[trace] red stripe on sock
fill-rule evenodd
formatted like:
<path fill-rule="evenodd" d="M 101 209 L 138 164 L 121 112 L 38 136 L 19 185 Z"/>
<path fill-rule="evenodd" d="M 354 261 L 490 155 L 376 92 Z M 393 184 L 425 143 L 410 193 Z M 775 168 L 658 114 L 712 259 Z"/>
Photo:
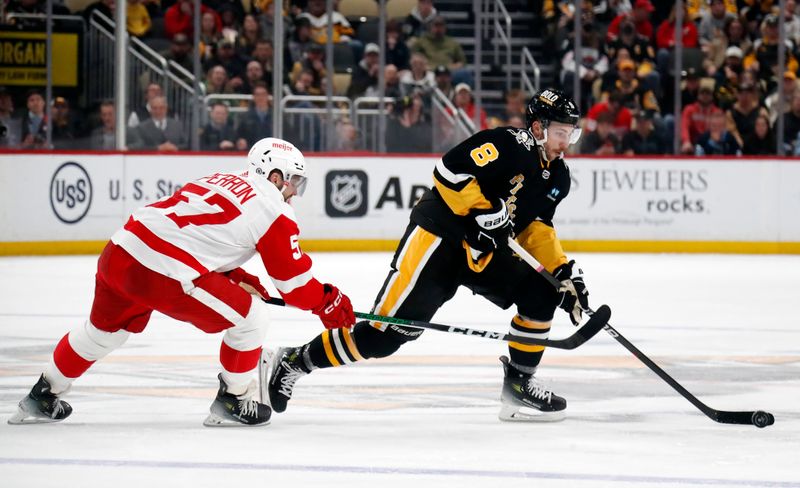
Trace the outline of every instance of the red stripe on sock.
<path fill-rule="evenodd" d="M 220 361 L 224 369 L 231 373 L 245 373 L 253 370 L 258 366 L 258 362 L 261 355 L 262 347 L 248 351 L 239 351 L 232 348 L 223 341 L 220 348 Z"/>
<path fill-rule="evenodd" d="M 60 341 L 56 347 L 53 354 L 55 365 L 64 376 L 70 378 L 76 378 L 82 375 L 95 361 L 89 361 L 81 357 L 72 347 L 69 342 L 67 333 Z"/>

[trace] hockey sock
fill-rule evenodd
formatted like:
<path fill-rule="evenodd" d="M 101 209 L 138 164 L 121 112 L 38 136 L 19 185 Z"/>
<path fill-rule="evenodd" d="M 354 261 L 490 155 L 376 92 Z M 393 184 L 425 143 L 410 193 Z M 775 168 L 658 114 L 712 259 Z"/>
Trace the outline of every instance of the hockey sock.
<path fill-rule="evenodd" d="M 83 325 L 76 328 L 63 337 L 55 348 L 52 359 L 45 372 L 45 376 L 51 385 L 53 394 L 57 394 L 66 390 L 74 379 L 82 375 L 96 361 L 124 343 L 129 335 L 128 331 L 120 330 L 112 333 L 99 330 L 87 320 Z"/>
<path fill-rule="evenodd" d="M 545 349 L 545 346 L 523 344 L 514 342 L 509 342 L 509 353 L 511 365 L 524 373 L 533 374 L 541 360 Z M 551 321 L 541 322 L 526 318 L 520 315 L 515 315 L 511 322 L 510 334 L 516 336 L 541 339 L 547 339 L 549 336 Z"/>
<path fill-rule="evenodd" d="M 389 356 L 398 350 L 406 341 L 396 333 L 388 330 L 384 332 L 372 326 L 367 322 L 358 322 L 352 331 L 345 328 L 327 330 L 307 344 L 307 356 L 315 368 L 324 368 L 343 365 L 369 358 L 380 358 Z"/>

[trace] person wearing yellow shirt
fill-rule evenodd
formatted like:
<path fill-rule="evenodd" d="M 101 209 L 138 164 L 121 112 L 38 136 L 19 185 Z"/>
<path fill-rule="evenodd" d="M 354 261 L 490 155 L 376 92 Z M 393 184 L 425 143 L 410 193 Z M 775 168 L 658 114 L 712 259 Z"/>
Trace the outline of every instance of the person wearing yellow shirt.
<path fill-rule="evenodd" d="M 151 20 L 147 9 L 141 0 L 128 0 L 127 5 L 127 29 L 130 35 L 137 37 L 143 37 L 148 33 L 151 27 Z"/>

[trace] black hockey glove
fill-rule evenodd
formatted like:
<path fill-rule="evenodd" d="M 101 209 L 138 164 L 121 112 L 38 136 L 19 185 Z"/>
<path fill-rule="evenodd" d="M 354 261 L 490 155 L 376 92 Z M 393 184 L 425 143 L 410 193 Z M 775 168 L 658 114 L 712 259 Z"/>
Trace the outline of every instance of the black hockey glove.
<path fill-rule="evenodd" d="M 466 243 L 473 249 L 485 253 L 491 252 L 499 248 L 507 246 L 507 240 L 512 230 L 511 221 L 505 204 L 502 199 L 498 201 L 494 208 L 474 211 L 471 214 L 474 220 L 468 226 L 465 237 Z"/>
<path fill-rule="evenodd" d="M 573 259 L 567 263 L 560 266 L 554 271 L 553 276 L 561 282 L 561 286 L 558 291 L 560 295 L 560 300 L 559 307 L 567 312 L 573 324 L 577 326 L 581 323 L 583 311 L 588 310 L 589 306 L 588 297 L 589 294 L 584 281 L 584 276 L 582 271 L 576 264 Z"/>

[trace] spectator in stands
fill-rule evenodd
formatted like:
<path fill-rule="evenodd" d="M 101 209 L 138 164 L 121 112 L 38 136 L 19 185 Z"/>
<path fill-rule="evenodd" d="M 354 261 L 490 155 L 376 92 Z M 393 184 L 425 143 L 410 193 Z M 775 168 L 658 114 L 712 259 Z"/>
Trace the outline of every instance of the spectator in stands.
<path fill-rule="evenodd" d="M 796 92 L 793 96 L 788 110 L 784 115 L 784 141 L 788 154 L 800 155 L 800 92 Z"/>
<path fill-rule="evenodd" d="M 615 132 L 614 125 L 614 116 L 611 112 L 607 111 L 600 114 L 597 119 L 595 130 L 589 132 L 581 138 L 581 146 L 580 153 L 591 155 L 609 155 L 620 154 L 620 139 Z"/>
<path fill-rule="evenodd" d="M 404 70 L 409 68 L 410 52 L 408 45 L 404 42 L 400 24 L 396 19 L 392 19 L 386 23 L 386 45 L 385 64 L 394 64 L 400 70 Z"/>
<path fill-rule="evenodd" d="M 726 51 L 726 58 L 725 63 L 716 73 L 715 77 L 716 83 L 716 87 L 714 96 L 717 104 L 721 109 L 726 110 L 730 108 L 736 101 L 738 87 L 744 74 L 742 64 L 742 60 L 743 56 L 740 48 L 736 46 L 729 46 Z"/>
<path fill-rule="evenodd" d="M 99 110 L 99 114 L 101 125 L 93 130 L 90 136 L 90 147 L 94 150 L 112 150 L 116 149 L 116 129 L 115 106 L 113 101 L 106 100 L 101 103 Z"/>
<path fill-rule="evenodd" d="M 412 48 L 412 52 L 425 54 L 429 69 L 441 64 L 448 66 L 453 76 L 453 82 L 457 84 L 461 82 L 472 83 L 472 72 L 463 68 L 466 62 L 466 57 L 460 44 L 453 38 L 447 35 L 446 21 L 444 17 L 437 16 L 431 24 L 428 32 L 417 39 Z"/>
<path fill-rule="evenodd" d="M 258 40 L 263 38 L 260 25 L 253 14 L 247 14 L 244 17 L 240 31 L 236 39 L 236 48 L 239 54 L 244 57 L 250 57 Z"/>
<path fill-rule="evenodd" d="M 264 68 L 262 68 L 260 63 L 254 59 L 248 63 L 245 72 L 244 82 L 242 84 L 239 88 L 239 93 L 253 93 L 253 87 L 258 83 L 266 83 L 267 80 L 264 79 Z"/>
<path fill-rule="evenodd" d="M 730 12 L 726 9 L 725 0 L 709 0 L 709 9 L 701 14 L 698 31 L 700 45 L 704 47 L 709 45 L 713 39 L 722 33 L 727 23 L 736 18 L 735 13 Z"/>
<path fill-rule="evenodd" d="M 490 117 L 488 122 L 490 127 L 512 126 L 517 127 L 523 127 L 516 125 L 517 118 L 524 116 L 528 100 L 525 93 L 519 89 L 512 89 L 504 92 L 504 106 L 502 112 L 495 116 Z"/>
<path fill-rule="evenodd" d="M 434 69 L 435 82 L 436 86 L 442 93 L 446 97 L 451 101 L 453 100 L 455 94 L 450 71 L 445 65 L 439 65 Z"/>
<path fill-rule="evenodd" d="M 686 0 L 685 2 L 687 6 L 687 19 L 696 22 L 700 22 L 705 14 L 707 14 L 711 9 L 711 0 Z M 737 4 L 738 0 L 721 0 L 726 11 L 736 15 L 738 14 L 738 6 Z"/>
<path fill-rule="evenodd" d="M 669 67 L 670 51 L 674 48 L 676 39 L 675 32 L 676 10 L 674 5 L 668 19 L 663 22 L 658 28 L 656 36 L 657 56 L 657 64 L 659 72 L 664 73 L 668 73 Z M 698 48 L 699 44 L 697 28 L 693 22 L 689 21 L 683 21 L 682 44 L 683 48 Z M 689 19 L 686 15 L 686 7 L 684 3 L 684 19 Z"/>
<path fill-rule="evenodd" d="M 235 150 L 236 135 L 232 121 L 229 118 L 229 109 L 223 102 L 215 102 L 210 106 L 209 121 L 201 130 L 200 141 L 200 149 L 206 151 L 220 151 Z"/>
<path fill-rule="evenodd" d="M 193 73 L 194 67 L 194 59 L 192 45 L 187 36 L 182 33 L 177 33 L 171 40 L 169 49 L 160 54 L 167 60 L 173 61 L 191 73 Z"/>
<path fill-rule="evenodd" d="M 380 50 L 377 44 L 373 43 L 368 43 L 365 48 L 363 59 L 360 60 L 353 73 L 350 85 L 347 90 L 347 97 L 354 99 L 360 97 L 371 87 L 377 87 L 378 83 L 379 65 L 379 56 Z"/>
<path fill-rule="evenodd" d="M 438 11 L 433 5 L 433 0 L 418 0 L 418 4 L 412 10 L 406 18 L 402 28 L 404 36 L 413 44 L 414 40 L 429 31 L 430 25 L 438 15 Z"/>
<path fill-rule="evenodd" d="M 772 155 L 777 154 L 777 145 L 775 136 L 768 117 L 760 114 L 756 119 L 753 132 L 749 136 L 745 137 L 742 149 L 744 155 Z"/>
<path fill-rule="evenodd" d="M 326 44 L 329 19 L 328 19 L 325 0 L 308 0 L 307 11 L 301 14 L 299 18 L 307 18 L 310 22 L 312 40 L 319 44 Z M 352 37 L 355 32 L 345 17 L 337 11 L 333 11 L 330 20 L 333 24 L 333 37 L 332 42 L 336 43 L 345 42 L 350 43 L 351 47 L 355 45 L 360 45 L 360 41 L 356 43 Z M 353 54 L 359 54 L 355 49 Z"/>
<path fill-rule="evenodd" d="M 202 14 L 201 19 L 201 32 L 200 36 L 201 50 L 201 59 L 204 65 L 210 62 L 214 55 L 215 47 L 222 38 L 221 29 L 221 22 L 218 16 L 215 12 L 207 11 Z"/>
<path fill-rule="evenodd" d="M 237 9 L 232 6 L 232 3 L 226 3 L 219 8 L 214 10 L 219 14 L 222 26 L 221 29 L 222 37 L 233 42 L 237 37 L 241 28 L 241 21 L 243 17 L 237 14 Z"/>
<path fill-rule="evenodd" d="M 293 94 L 298 95 L 304 95 L 309 96 L 321 94 L 321 89 L 314 86 L 314 71 L 304 68 L 298 72 L 292 74 L 292 82 L 291 89 Z"/>
<path fill-rule="evenodd" d="M 14 116 L 14 104 L 13 97 L 4 89 L 0 89 L 0 127 L 6 130 L 0 129 L 0 147 L 11 148 L 15 148 L 20 144 L 21 126 L 21 122 L 18 118 Z"/>
<path fill-rule="evenodd" d="M 781 68 L 777 67 L 778 57 L 778 45 L 779 39 L 778 24 L 779 20 L 777 16 L 771 14 L 766 16 L 761 25 L 762 38 L 755 40 L 752 52 L 746 56 L 743 62 L 744 68 L 756 72 L 759 79 L 767 81 L 767 90 L 772 91 L 777 84 L 776 76 L 778 72 L 782 73 L 787 70 L 797 72 L 800 65 L 792 52 L 792 42 L 787 39 L 785 46 L 785 67 Z"/>
<path fill-rule="evenodd" d="M 233 84 L 230 83 L 226 70 L 221 66 L 217 65 L 212 67 L 207 71 L 205 85 L 206 94 L 227 94 L 234 93 L 234 89 Z"/>
<path fill-rule="evenodd" d="M 193 35 L 193 14 L 194 4 L 193 0 L 177 0 L 177 2 L 167 9 L 164 15 L 164 25 L 167 36 L 170 39 L 178 33 L 182 33 L 191 39 Z M 221 20 L 215 11 L 205 5 L 201 4 L 201 15 L 209 13 L 215 16 L 215 23 L 220 31 L 221 29 Z"/>
<path fill-rule="evenodd" d="M 740 18 L 729 19 L 724 28 L 724 38 L 727 42 L 727 47 L 735 46 L 740 48 L 744 54 L 751 50 L 753 44 L 751 39 L 747 34 L 746 29 Z"/>
<path fill-rule="evenodd" d="M 274 17 L 274 8 L 271 0 L 255 1 L 255 10 L 258 14 L 257 19 L 260 25 L 262 38 L 272 40 L 274 37 L 275 26 Z M 282 15 L 284 37 L 285 39 L 287 34 L 292 32 L 292 20 L 303 11 L 293 4 L 290 8 L 295 9 L 297 12 L 290 15 Z"/>
<path fill-rule="evenodd" d="M 77 149 L 85 146 L 83 125 L 77 116 L 71 109 L 69 102 L 66 98 L 60 96 L 53 98 L 52 105 L 52 140 L 53 148 L 65 150 Z"/>
<path fill-rule="evenodd" d="M 454 104 L 456 108 L 464 112 L 469 119 L 474 121 L 476 108 L 471 87 L 465 83 L 461 83 L 455 86 L 455 93 Z M 480 117 L 480 131 L 488 128 L 487 114 L 483 108 L 481 108 L 479 117 Z"/>
<path fill-rule="evenodd" d="M 727 129 L 736 139 L 739 146 L 743 146 L 745 139 L 753 133 L 755 126 L 756 117 L 763 116 L 768 117 L 768 112 L 760 103 L 759 91 L 757 85 L 747 82 L 743 82 L 739 87 L 737 95 L 737 100 L 731 108 L 727 110 L 726 114 L 727 120 Z"/>
<path fill-rule="evenodd" d="M 402 94 L 398 69 L 395 65 L 387 64 L 384 70 L 384 80 L 385 84 L 384 93 L 384 97 L 396 98 L 400 98 Z M 367 96 L 377 96 L 377 93 L 370 93 L 369 89 L 367 92 Z"/>
<path fill-rule="evenodd" d="M 244 94 L 251 94 L 254 86 L 260 83 L 266 83 L 264 76 L 264 71 L 259 61 L 253 60 L 247 64 L 244 81 L 238 89 L 238 92 Z"/>
<path fill-rule="evenodd" d="M 661 133 L 655 129 L 654 120 L 654 114 L 652 112 L 644 110 L 638 112 L 635 118 L 635 127 L 622 138 L 622 153 L 626 155 L 662 155 L 671 152 L 665 139 Z"/>
<path fill-rule="evenodd" d="M 600 38 L 593 24 L 583 24 L 583 40 L 580 52 L 581 57 L 576 63 L 574 47 L 570 46 L 562 60 L 561 80 L 563 89 L 566 95 L 573 99 L 575 98 L 574 89 L 574 79 L 577 72 L 580 79 L 581 99 L 583 107 L 590 107 L 592 86 L 609 68 L 608 59 L 604 53 Z"/>
<path fill-rule="evenodd" d="M 149 33 L 152 23 L 148 10 L 141 0 L 127 0 L 126 19 L 126 26 L 129 34 L 136 37 L 144 37 Z"/>
<path fill-rule="evenodd" d="M 638 34 L 651 41 L 654 39 L 654 30 L 650 20 L 650 16 L 654 9 L 650 0 L 635 0 L 633 3 L 633 8 L 631 12 L 619 14 L 610 24 L 607 31 L 607 41 L 613 41 L 618 37 L 620 25 L 624 19 L 631 19 L 635 26 Z"/>
<path fill-rule="evenodd" d="M 428 153 L 432 152 L 432 128 L 430 123 L 424 115 L 422 96 L 416 93 L 416 95 L 402 97 L 395 106 L 395 116 L 388 119 L 386 134 L 386 147 L 388 152 Z"/>
<path fill-rule="evenodd" d="M 221 13 L 228 10 L 237 23 L 245 17 L 245 3 L 241 0 L 203 0 L 203 3 L 207 5 L 215 11 Z M 247 3 L 249 6 L 250 2 Z"/>
<path fill-rule="evenodd" d="M 253 100 L 248 111 L 240 121 L 237 131 L 237 136 L 236 145 L 238 150 L 247 150 L 257 141 L 264 138 L 272 136 L 272 112 L 270 106 L 270 95 L 266 85 L 262 83 L 253 85 Z"/>
<path fill-rule="evenodd" d="M 697 156 L 724 155 L 741 155 L 741 147 L 734 136 L 726 130 L 726 122 L 724 114 L 720 112 L 714 112 L 709 116 L 708 123 L 708 130 L 699 136 L 693 152 Z"/>
<path fill-rule="evenodd" d="M 188 149 L 188 141 L 180 122 L 176 119 L 168 116 L 168 106 L 166 98 L 162 96 L 157 96 L 150 101 L 150 118 L 139 124 L 131 133 L 131 142 L 128 146 L 132 149 L 153 150 L 165 152 L 171 152 Z"/>
<path fill-rule="evenodd" d="M 620 50 L 627 50 L 631 59 L 638 65 L 637 76 L 641 79 L 646 80 L 650 88 L 658 91 L 660 87 L 660 76 L 656 68 L 656 54 L 652 44 L 648 39 L 637 33 L 634 23 L 629 17 L 620 22 L 619 29 L 619 36 L 614 40 L 609 42 L 606 48 L 609 60 L 612 60 L 612 64 L 618 62 L 617 55 Z"/>
<path fill-rule="evenodd" d="M 722 110 L 715 104 L 713 96 L 715 84 L 713 78 L 702 78 L 700 82 L 697 101 L 684 107 L 680 126 L 681 130 L 681 151 L 685 154 L 691 154 L 695 152 L 695 147 L 701 135 L 706 132 L 709 118 L 712 114 L 723 114 Z"/>
<path fill-rule="evenodd" d="M 612 114 L 614 130 L 619 138 L 623 137 L 630 129 L 632 124 L 632 114 L 630 110 L 623 105 L 624 96 L 619 90 L 614 90 L 609 95 L 607 101 L 603 101 L 594 105 L 589 111 L 585 122 L 587 131 L 592 131 L 596 130 L 598 121 L 601 114 L 607 112 Z"/>
<path fill-rule="evenodd" d="M 359 149 L 359 136 L 358 131 L 351 121 L 347 119 L 336 121 L 336 136 L 333 147 L 331 149 L 332 151 L 341 152 L 351 152 Z"/>
<path fill-rule="evenodd" d="M 39 91 L 35 90 L 31 90 L 26 99 L 27 110 L 23 116 L 21 124 L 21 148 L 26 149 L 41 149 L 46 148 L 47 130 L 47 126 L 45 110 L 45 100 Z"/>
<path fill-rule="evenodd" d="M 320 95 L 323 93 L 322 86 L 327 74 L 324 62 L 324 53 L 323 46 L 316 44 L 312 44 L 309 48 L 303 61 L 295 63 L 290 76 L 291 84 L 297 87 L 298 81 L 302 81 L 305 88 L 305 94 L 314 95 Z M 305 80 L 301 80 L 302 76 L 306 72 L 312 74 L 312 79 L 310 84 L 305 83 Z"/>
<path fill-rule="evenodd" d="M 793 71 L 786 71 L 784 74 L 784 82 L 783 86 L 784 90 L 783 103 L 779 105 L 779 94 L 777 89 L 765 99 L 764 104 L 769 113 L 770 125 L 774 126 L 777 119 L 781 112 L 785 111 L 785 108 L 791 106 L 793 97 L 794 97 L 798 87 L 797 76 Z"/>
<path fill-rule="evenodd" d="M 787 39 L 791 40 L 796 49 L 800 43 L 800 16 L 797 15 L 797 4 L 796 0 L 785 0 L 784 17 L 784 25 Z"/>
<path fill-rule="evenodd" d="M 265 39 L 261 39 L 256 42 L 252 55 L 252 59 L 260 64 L 263 72 L 262 76 L 268 88 L 271 89 L 273 80 L 274 60 L 274 49 L 272 41 Z M 287 67 L 292 66 L 292 64 L 291 63 L 284 65 Z"/>
<path fill-rule="evenodd" d="M 144 104 L 134 108 L 129 116 L 127 124 L 129 129 L 137 126 L 142 122 L 150 118 L 150 109 L 151 111 L 150 103 L 153 98 L 164 95 L 161 87 L 158 83 L 152 82 L 147 85 L 145 92 L 145 100 Z"/>
<path fill-rule="evenodd" d="M 307 17 L 298 17 L 295 21 L 294 31 L 288 43 L 292 63 L 302 62 L 305 58 L 305 55 L 310 45 L 314 42 L 312 38 L 311 23 Z"/>
<path fill-rule="evenodd" d="M 700 84 L 700 78 L 699 74 L 695 68 L 691 67 L 682 72 L 681 99 L 681 107 L 685 107 L 697 101 Z"/>
<path fill-rule="evenodd" d="M 618 77 L 614 82 L 613 87 L 608 87 L 603 93 L 603 98 L 608 98 L 612 90 L 616 90 L 622 94 L 622 104 L 626 107 L 633 111 L 648 110 L 655 112 L 660 112 L 660 106 L 654 92 L 650 87 L 639 81 L 636 77 L 636 69 L 634 61 L 630 59 L 623 59 L 618 63 L 617 68 Z"/>
<path fill-rule="evenodd" d="M 410 62 L 411 69 L 402 73 L 400 77 L 401 92 L 405 96 L 411 95 L 414 91 L 420 91 L 425 94 L 431 91 L 436 83 L 435 77 L 432 71 L 428 70 L 428 60 L 426 56 L 418 51 L 412 54 Z"/>
<path fill-rule="evenodd" d="M 241 81 L 244 75 L 246 60 L 236 50 L 233 42 L 223 37 L 218 43 L 215 55 L 210 64 L 215 65 L 221 65 L 226 71 L 231 82 L 237 78 Z M 239 83 L 235 83 L 234 89 Z"/>

